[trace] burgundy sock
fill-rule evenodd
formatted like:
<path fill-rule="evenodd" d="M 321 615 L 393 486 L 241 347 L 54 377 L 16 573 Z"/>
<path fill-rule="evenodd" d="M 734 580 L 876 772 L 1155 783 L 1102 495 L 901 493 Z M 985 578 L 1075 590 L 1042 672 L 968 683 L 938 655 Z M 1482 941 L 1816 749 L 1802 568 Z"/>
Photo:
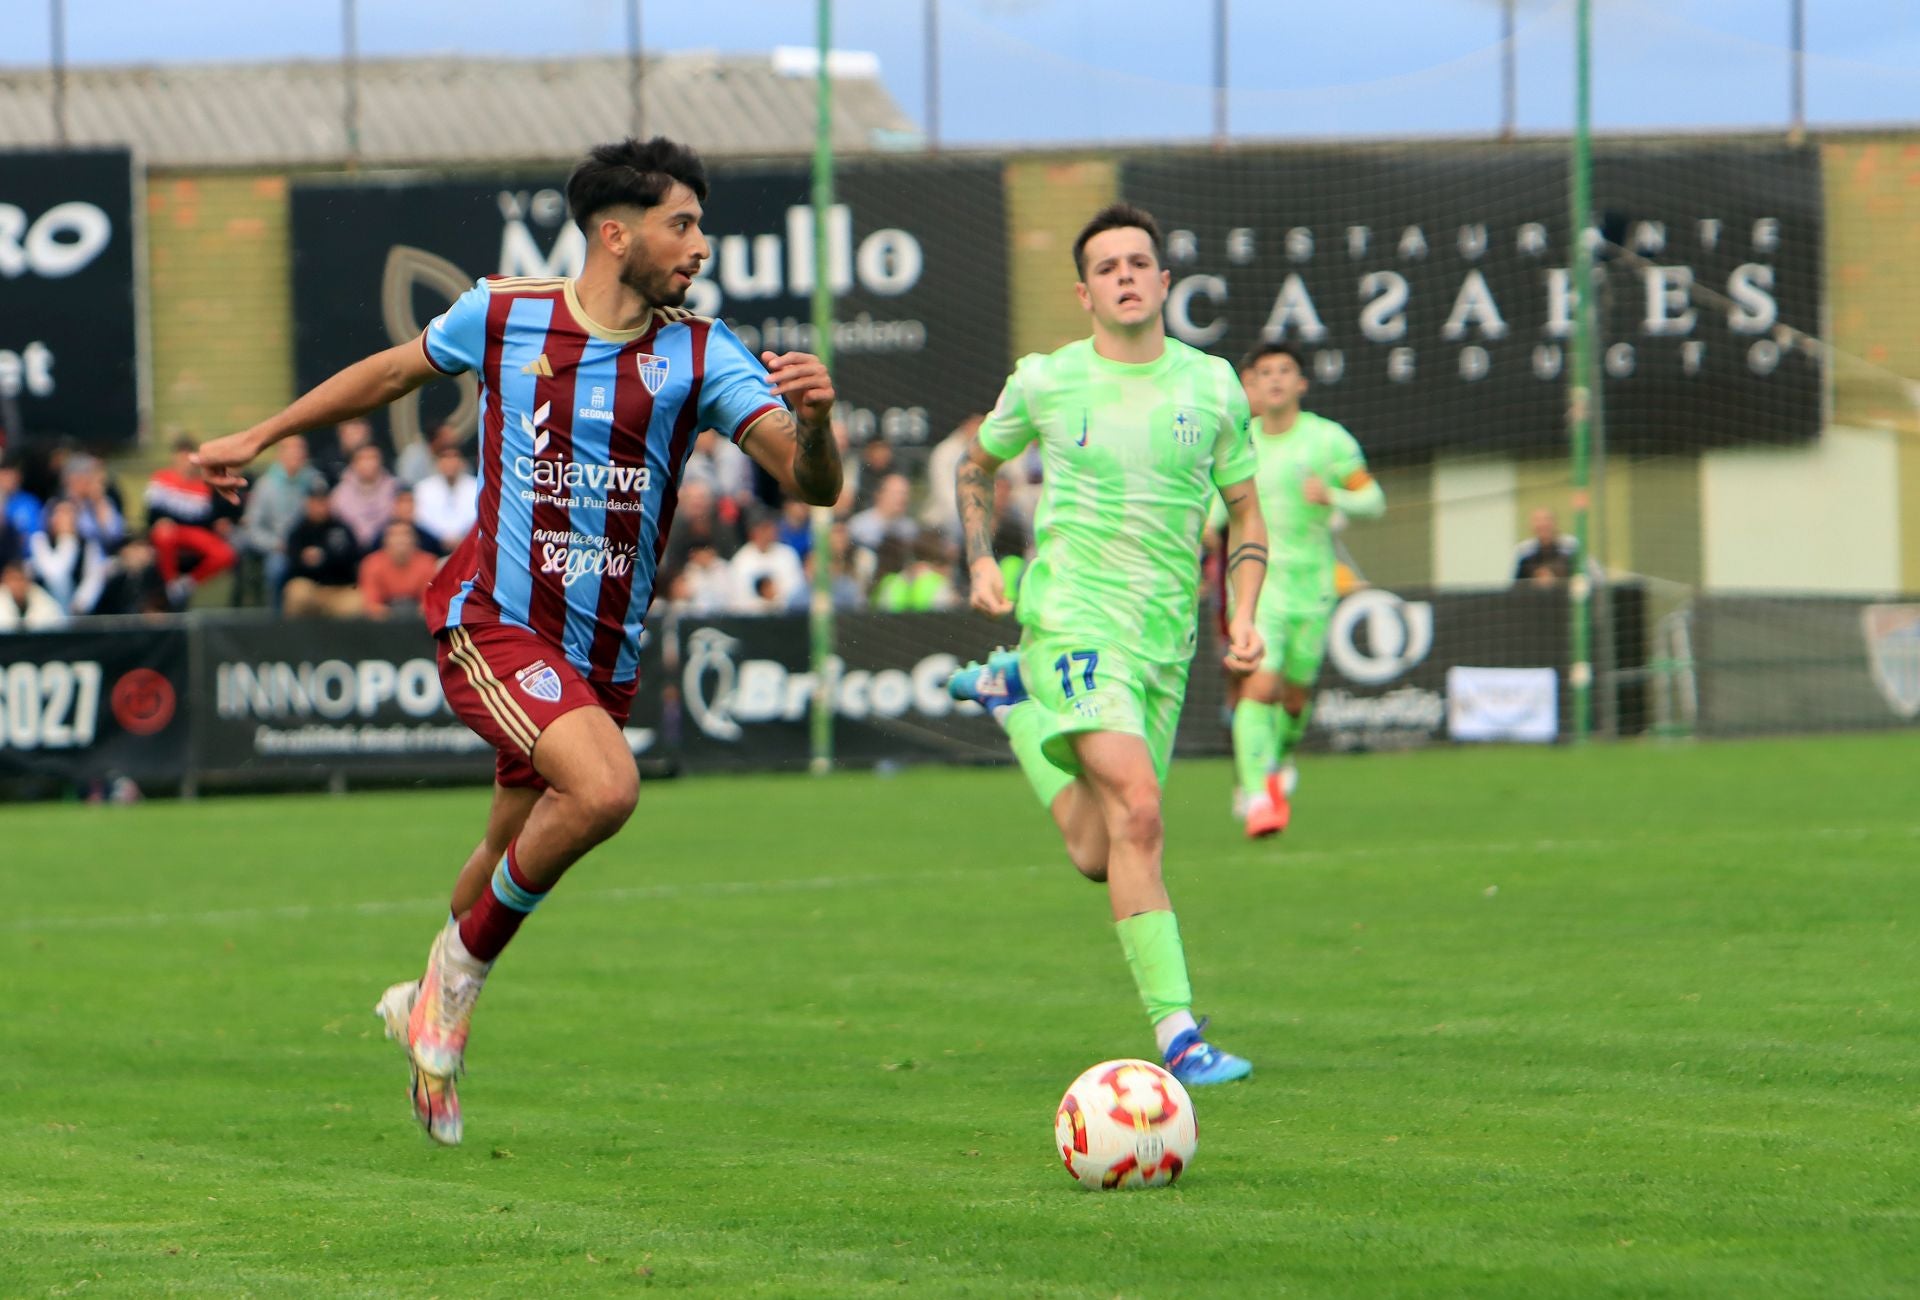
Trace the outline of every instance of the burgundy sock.
<path fill-rule="evenodd" d="M 516 861 L 516 844 L 510 844 L 487 887 L 473 906 L 458 918 L 460 941 L 474 959 L 485 962 L 492 962 L 507 945 L 525 918 L 546 896 L 545 891 L 535 891 L 522 873 Z"/>

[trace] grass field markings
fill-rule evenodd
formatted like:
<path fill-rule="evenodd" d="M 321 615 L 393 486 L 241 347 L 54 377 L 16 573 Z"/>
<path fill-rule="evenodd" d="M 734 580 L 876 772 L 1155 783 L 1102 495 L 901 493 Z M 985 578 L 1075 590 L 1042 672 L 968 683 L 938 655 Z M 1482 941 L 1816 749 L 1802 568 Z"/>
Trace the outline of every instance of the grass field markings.
<path fill-rule="evenodd" d="M 978 879 L 984 876 L 1034 875 L 1059 865 L 958 869 L 911 873 L 895 872 L 748 881 L 704 882 L 591 889 L 566 894 L 567 900 L 588 903 L 821 892 Z M 0 933 L 25 933 L 43 930 L 107 929 L 185 925 L 216 925 L 308 920 L 323 915 L 387 915 L 445 908 L 445 894 L 425 898 L 289 905 L 176 913 L 157 912 L 98 916 L 76 916 L 17 919 L 0 925 Z"/>
<path fill-rule="evenodd" d="M 1277 856 L 1281 864 L 1406 857 L 1509 856 L 1518 854 L 1611 852 L 1626 847 L 1675 847 L 1756 841 L 1776 843 L 1791 839 L 1858 840 L 1880 835 L 1920 837 L 1920 825 L 1891 825 L 1883 827 L 1810 827 L 1720 831 L 1679 835 L 1480 842 L 1441 842 L 1291 851 Z M 566 898 L 586 903 L 819 892 L 941 882 L 987 876 L 1032 875 L 1061 869 L 1058 862 L 1010 867 L 981 867 L 930 872 L 890 873 L 619 887 L 569 893 Z M 108 929 L 178 925 L 214 925 L 307 920 L 324 915 L 386 915 L 420 911 L 438 906 L 444 896 L 398 900 L 364 900 L 351 903 L 303 904 L 190 912 L 23 918 L 0 923 L 0 933 L 27 933 L 41 930 Z M 1244 851 L 1208 855 L 1211 862 L 1239 865 L 1275 862 L 1272 852 Z"/>

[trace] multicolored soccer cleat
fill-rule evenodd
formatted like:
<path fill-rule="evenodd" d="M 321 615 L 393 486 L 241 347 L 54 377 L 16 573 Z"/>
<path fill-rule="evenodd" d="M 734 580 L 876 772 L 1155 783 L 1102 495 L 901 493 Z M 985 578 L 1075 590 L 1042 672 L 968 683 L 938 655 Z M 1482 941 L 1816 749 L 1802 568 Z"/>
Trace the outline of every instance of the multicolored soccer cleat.
<path fill-rule="evenodd" d="M 461 1073 L 473 1009 L 486 980 L 487 966 L 460 962 L 448 953 L 448 940 L 458 932 L 451 920 L 435 939 L 408 1022 L 406 1041 L 411 1059 L 424 1074 L 451 1081 Z"/>
<path fill-rule="evenodd" d="M 1252 1067 L 1248 1060 L 1214 1049 L 1201 1036 L 1201 1027 L 1180 1034 L 1167 1049 L 1164 1059 L 1167 1070 L 1185 1086 L 1191 1087 L 1235 1081 L 1251 1075 Z"/>
<path fill-rule="evenodd" d="M 450 1146 L 460 1145 L 463 1133 L 460 1105 L 453 1079 L 436 1079 L 421 1072 L 407 1049 L 407 1028 L 420 988 L 420 980 L 398 983 L 388 988 L 376 1006 L 375 1013 L 384 1021 L 386 1037 L 397 1042 L 407 1054 L 410 1076 L 408 1090 L 416 1120 L 434 1141 Z"/>
<path fill-rule="evenodd" d="M 972 700 L 997 717 L 1004 710 L 1029 698 L 1021 680 L 1018 651 L 999 647 L 983 662 L 971 662 L 956 670 L 947 681 L 948 694 L 957 700 Z"/>

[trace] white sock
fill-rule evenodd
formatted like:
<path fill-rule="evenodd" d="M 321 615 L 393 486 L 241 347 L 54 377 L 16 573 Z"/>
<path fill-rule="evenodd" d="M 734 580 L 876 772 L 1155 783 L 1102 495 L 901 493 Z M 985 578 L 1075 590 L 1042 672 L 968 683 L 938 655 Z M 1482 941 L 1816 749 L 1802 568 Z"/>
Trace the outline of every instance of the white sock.
<path fill-rule="evenodd" d="M 1168 1015 L 1154 1025 L 1155 1035 L 1159 1050 L 1163 1058 L 1174 1041 L 1184 1032 L 1197 1029 L 1197 1023 L 1189 1010 L 1181 1010 Z"/>
<path fill-rule="evenodd" d="M 445 956 L 456 969 L 471 975 L 484 976 L 488 971 L 492 963 L 479 961 L 466 949 L 461 939 L 457 922 L 450 922 L 446 936 Z"/>

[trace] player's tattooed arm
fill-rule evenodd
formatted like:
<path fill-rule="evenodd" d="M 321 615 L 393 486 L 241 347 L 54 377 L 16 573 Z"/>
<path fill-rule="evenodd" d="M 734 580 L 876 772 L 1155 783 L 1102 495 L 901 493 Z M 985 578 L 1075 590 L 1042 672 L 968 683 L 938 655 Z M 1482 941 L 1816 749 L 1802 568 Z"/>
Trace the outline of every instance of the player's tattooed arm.
<path fill-rule="evenodd" d="M 966 555 L 969 563 L 982 558 L 992 559 L 992 539 L 994 528 L 994 480 L 1001 462 L 986 451 L 975 438 L 958 466 L 956 486 L 958 513 L 961 521 Z"/>
<path fill-rule="evenodd" d="M 1228 513 L 1227 578 L 1233 613 L 1229 626 L 1228 665 L 1243 673 L 1259 666 L 1260 646 L 1254 623 L 1254 614 L 1267 571 L 1269 538 L 1252 479 L 1223 485 L 1220 491 Z"/>

